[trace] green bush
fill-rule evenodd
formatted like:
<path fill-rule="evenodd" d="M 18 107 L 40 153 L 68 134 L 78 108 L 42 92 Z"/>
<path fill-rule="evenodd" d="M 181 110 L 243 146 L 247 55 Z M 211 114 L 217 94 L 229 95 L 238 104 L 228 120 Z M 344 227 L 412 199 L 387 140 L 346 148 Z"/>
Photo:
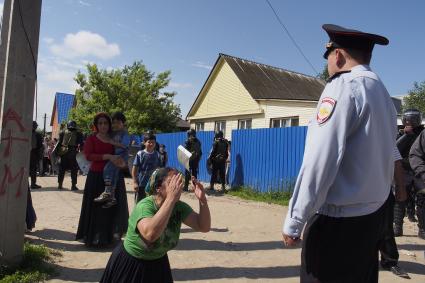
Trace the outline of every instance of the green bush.
<path fill-rule="evenodd" d="M 26 283 L 41 282 L 47 280 L 49 276 L 54 273 L 54 268 L 48 264 L 53 262 L 53 256 L 60 256 L 60 253 L 54 251 L 48 248 L 43 245 L 35 245 L 28 243 L 24 243 L 24 251 L 23 258 L 20 264 L 16 267 L 12 267 L 1 265 L 0 268 L 0 283 L 16 283 L 14 282 Z"/>
<path fill-rule="evenodd" d="M 292 190 L 287 191 L 281 190 L 271 190 L 267 192 L 261 192 L 251 188 L 247 187 L 235 187 L 228 191 L 227 194 L 249 200 L 253 200 L 255 201 L 271 203 L 280 205 L 287 206 L 292 195 Z"/>

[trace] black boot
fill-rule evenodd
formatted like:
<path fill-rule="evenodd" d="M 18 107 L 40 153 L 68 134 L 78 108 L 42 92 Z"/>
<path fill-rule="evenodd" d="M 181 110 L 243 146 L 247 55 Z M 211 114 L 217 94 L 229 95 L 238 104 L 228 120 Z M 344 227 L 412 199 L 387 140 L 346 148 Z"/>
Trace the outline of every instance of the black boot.
<path fill-rule="evenodd" d="M 396 201 L 394 205 L 394 223 L 393 227 L 394 231 L 394 236 L 397 237 L 402 236 L 403 234 L 403 221 L 405 210 L 405 202 L 402 202 Z"/>
<path fill-rule="evenodd" d="M 418 237 L 425 240 L 425 230 L 423 229 L 419 229 L 418 233 Z"/>

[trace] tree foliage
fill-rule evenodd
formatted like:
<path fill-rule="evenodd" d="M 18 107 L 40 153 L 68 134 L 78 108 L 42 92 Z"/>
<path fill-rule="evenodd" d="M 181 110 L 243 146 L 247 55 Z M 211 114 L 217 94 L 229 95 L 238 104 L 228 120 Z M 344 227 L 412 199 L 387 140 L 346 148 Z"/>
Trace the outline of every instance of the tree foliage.
<path fill-rule="evenodd" d="M 170 80 L 170 71 L 163 72 L 156 75 L 145 68 L 145 66 L 139 61 L 130 66 L 126 66 L 121 69 L 107 70 L 98 68 L 97 64 L 91 64 L 87 65 L 87 74 L 78 72 L 75 79 L 79 87 L 76 91 L 76 107 L 71 110 L 71 119 L 75 120 L 82 131 L 87 133 L 91 131 L 93 118 L 97 112 L 106 112 L 110 114 L 116 111 L 122 111 L 125 115 L 127 119 L 127 127 L 130 134 L 140 134 L 149 129 L 158 132 L 170 132 L 176 130 L 176 123 L 180 116 L 180 107 L 172 101 L 176 93 L 161 92 L 168 84 Z"/>
<path fill-rule="evenodd" d="M 404 110 L 411 108 L 413 108 L 417 109 L 423 113 L 425 113 L 425 81 L 424 81 L 420 83 L 415 82 L 414 85 L 413 89 L 409 91 L 408 95 L 403 99 L 404 104 L 403 109 Z"/>
<path fill-rule="evenodd" d="M 321 79 L 325 81 L 327 81 L 328 77 L 329 79 L 328 67 L 327 69 L 327 64 L 325 64 L 324 68 L 321 73 L 317 75 L 317 78 Z"/>

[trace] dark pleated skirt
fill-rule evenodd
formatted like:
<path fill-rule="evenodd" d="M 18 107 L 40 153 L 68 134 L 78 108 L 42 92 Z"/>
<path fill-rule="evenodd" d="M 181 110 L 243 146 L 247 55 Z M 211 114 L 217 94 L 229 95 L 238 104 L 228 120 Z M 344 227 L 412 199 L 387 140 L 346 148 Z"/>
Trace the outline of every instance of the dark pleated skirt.
<path fill-rule="evenodd" d="M 32 201 L 31 192 L 29 188 L 28 189 L 27 199 L 26 218 L 26 225 L 28 230 L 32 230 L 35 226 L 36 220 L 37 219 L 35 211 L 33 205 Z"/>
<path fill-rule="evenodd" d="M 122 235 L 126 233 L 128 225 L 128 220 L 129 216 L 127 199 L 124 180 L 123 176 L 120 176 L 115 194 L 118 204 L 110 208 L 102 208 L 102 204 L 96 203 L 93 200 L 101 194 L 104 190 L 103 172 L 97 172 L 89 171 L 85 184 L 81 211 L 77 233 L 76 240 L 82 239 L 85 242 L 86 246 L 101 247 L 110 246 L 115 241 L 120 239 Z"/>
<path fill-rule="evenodd" d="M 103 283 L 114 283 L 118 282 L 139 283 L 139 282 L 146 283 L 166 283 L 173 282 L 168 256 L 166 255 L 159 259 L 153 260 L 144 260 L 135 258 L 126 252 L 122 243 L 116 247 L 111 256 L 105 269 L 104 273 L 100 282 Z"/>

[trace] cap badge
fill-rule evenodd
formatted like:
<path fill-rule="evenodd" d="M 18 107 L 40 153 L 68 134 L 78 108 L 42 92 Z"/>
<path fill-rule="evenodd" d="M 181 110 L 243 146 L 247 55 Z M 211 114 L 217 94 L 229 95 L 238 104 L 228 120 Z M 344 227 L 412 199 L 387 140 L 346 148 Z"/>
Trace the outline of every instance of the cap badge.
<path fill-rule="evenodd" d="M 335 108 L 336 102 L 337 101 L 331 98 L 327 97 L 322 99 L 320 105 L 318 109 L 317 116 L 317 121 L 319 125 L 325 123 L 331 116 Z"/>

